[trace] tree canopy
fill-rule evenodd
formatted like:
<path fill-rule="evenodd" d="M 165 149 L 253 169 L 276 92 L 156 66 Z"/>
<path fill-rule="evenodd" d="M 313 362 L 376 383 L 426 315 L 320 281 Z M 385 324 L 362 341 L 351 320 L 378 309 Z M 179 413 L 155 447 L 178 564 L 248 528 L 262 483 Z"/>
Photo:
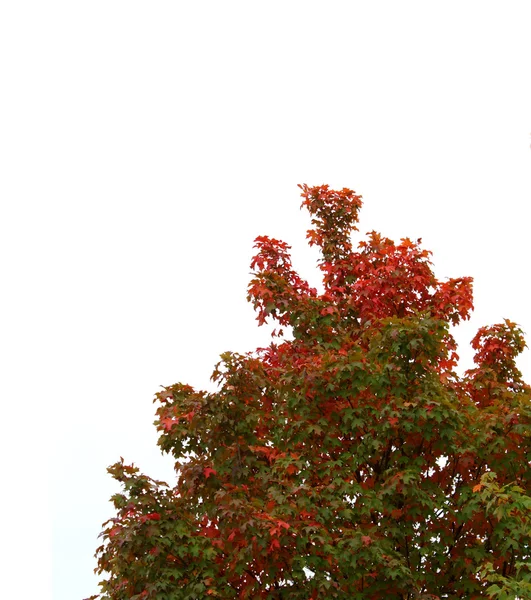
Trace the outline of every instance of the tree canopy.
<path fill-rule="evenodd" d="M 472 306 L 472 278 L 464 277 L 440 281 L 432 272 L 431 253 L 406 237 L 397 243 L 373 231 L 355 247 L 352 240 L 363 199 L 351 190 L 301 185 L 303 204 L 313 219 L 307 241 L 320 249 L 323 292 L 319 292 L 293 270 L 287 243 L 264 236 L 256 238 L 248 298 L 256 310 L 258 323 L 277 323 L 270 345 L 247 354 L 225 353 L 212 374 L 218 388 L 211 394 L 178 382 L 155 395 L 160 450 L 175 457 L 176 481 L 172 486 L 150 478 L 122 459 L 107 470 L 124 488 L 112 498 L 117 515 L 104 524 L 103 543 L 97 552 L 103 599 L 122 600 L 220 598 L 318 598 L 359 599 L 531 598 L 531 388 L 523 381 L 514 359 L 526 347 L 521 329 L 511 321 L 481 328 L 472 341 L 476 367 L 457 375 L 458 349 L 450 328 L 469 317 Z"/>

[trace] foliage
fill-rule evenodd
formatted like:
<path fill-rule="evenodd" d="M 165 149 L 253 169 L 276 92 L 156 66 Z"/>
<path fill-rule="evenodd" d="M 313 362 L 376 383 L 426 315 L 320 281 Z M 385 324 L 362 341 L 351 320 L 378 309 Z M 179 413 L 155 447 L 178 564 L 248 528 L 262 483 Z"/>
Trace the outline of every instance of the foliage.
<path fill-rule="evenodd" d="M 472 306 L 472 279 L 467 277 L 440 282 L 432 272 L 430 254 L 417 242 L 404 238 L 397 244 L 373 231 L 354 249 L 351 238 L 362 202 L 353 191 L 301 186 L 303 203 L 313 219 L 307 240 L 320 249 L 324 291 L 320 294 L 293 270 L 287 244 L 267 237 L 257 237 L 248 299 L 254 304 L 259 325 L 271 319 L 278 324 L 271 345 L 248 354 L 224 353 L 212 376 L 219 386 L 215 393 L 201 392 L 181 383 L 167 387 L 156 396 L 159 446 L 176 459 L 177 484 L 173 487 L 149 478 L 122 460 L 108 469 L 124 489 L 112 498 L 118 515 L 104 525 L 103 544 L 97 551 L 99 573 L 108 575 L 101 583 L 103 599 L 269 598 L 422 599 L 531 597 L 531 393 L 514 362 L 525 345 L 521 330 L 511 321 L 481 329 L 473 340 L 476 367 L 458 377 L 456 345 L 450 327 L 469 317 Z"/>

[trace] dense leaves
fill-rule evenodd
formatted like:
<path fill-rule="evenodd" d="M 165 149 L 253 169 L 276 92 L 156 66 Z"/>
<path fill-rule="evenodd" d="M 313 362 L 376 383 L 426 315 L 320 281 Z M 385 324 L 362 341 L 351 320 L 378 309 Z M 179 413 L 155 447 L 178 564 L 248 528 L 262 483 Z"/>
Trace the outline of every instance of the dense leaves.
<path fill-rule="evenodd" d="M 224 354 L 213 375 L 219 391 L 209 394 L 178 383 L 156 394 L 159 446 L 176 459 L 177 482 L 173 487 L 150 479 L 122 460 L 108 470 L 124 487 L 113 499 L 118 515 L 105 524 L 103 545 L 98 549 L 98 572 L 107 574 L 101 585 L 104 599 L 269 598 L 399 598 L 531 598 L 531 393 L 514 362 L 525 345 L 521 330 L 511 321 L 481 329 L 473 340 L 476 367 L 460 378 L 455 371 L 458 358 L 450 327 L 469 317 L 472 306 L 472 280 L 467 277 L 440 282 L 433 273 L 429 252 L 408 238 L 396 243 L 372 231 L 354 250 L 351 235 L 356 228 L 362 198 L 351 191 L 302 186 L 303 205 L 313 218 L 307 240 L 320 249 L 324 291 L 320 294 L 294 271 L 286 243 L 266 237 L 257 237 L 248 297 L 256 309 L 258 322 L 277 321 L 272 344 L 247 355 Z"/>

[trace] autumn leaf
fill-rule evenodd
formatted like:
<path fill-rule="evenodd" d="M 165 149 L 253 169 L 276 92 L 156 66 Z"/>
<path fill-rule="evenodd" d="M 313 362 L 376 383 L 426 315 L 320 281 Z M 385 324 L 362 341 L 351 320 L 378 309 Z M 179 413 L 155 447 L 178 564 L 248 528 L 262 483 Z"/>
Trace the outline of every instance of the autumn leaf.
<path fill-rule="evenodd" d="M 168 417 L 166 418 L 161 419 L 161 423 L 163 424 L 165 430 L 167 431 L 171 431 L 172 427 L 177 424 L 178 424 L 178 420 Z"/>

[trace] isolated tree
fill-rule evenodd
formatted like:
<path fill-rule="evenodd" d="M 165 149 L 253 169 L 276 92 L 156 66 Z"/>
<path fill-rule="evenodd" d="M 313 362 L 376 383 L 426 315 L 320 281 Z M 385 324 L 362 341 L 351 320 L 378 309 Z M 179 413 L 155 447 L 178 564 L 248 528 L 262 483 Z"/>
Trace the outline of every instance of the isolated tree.
<path fill-rule="evenodd" d="M 257 237 L 248 297 L 255 307 L 259 325 L 271 320 L 279 324 L 270 345 L 247 355 L 225 353 L 213 374 L 219 390 L 209 394 L 178 383 L 156 394 L 159 446 L 175 458 L 177 478 L 174 487 L 149 478 L 122 460 L 108 469 L 124 489 L 112 498 L 118 515 L 105 524 L 104 543 L 97 551 L 99 573 L 107 575 L 101 584 L 103 599 L 284 598 L 398 599 L 429 598 L 531 598 L 531 393 L 514 362 L 525 345 L 521 330 L 511 321 L 481 329 L 472 341 L 476 367 L 458 377 L 456 343 L 449 330 L 472 311 L 472 279 L 467 277 L 440 282 L 433 274 L 428 250 L 405 238 L 398 244 L 372 231 L 355 249 L 351 240 L 362 201 L 353 191 L 301 186 L 303 203 L 313 219 L 307 240 L 320 249 L 324 292 L 318 293 L 292 269 L 288 244 L 266 237 Z"/>

